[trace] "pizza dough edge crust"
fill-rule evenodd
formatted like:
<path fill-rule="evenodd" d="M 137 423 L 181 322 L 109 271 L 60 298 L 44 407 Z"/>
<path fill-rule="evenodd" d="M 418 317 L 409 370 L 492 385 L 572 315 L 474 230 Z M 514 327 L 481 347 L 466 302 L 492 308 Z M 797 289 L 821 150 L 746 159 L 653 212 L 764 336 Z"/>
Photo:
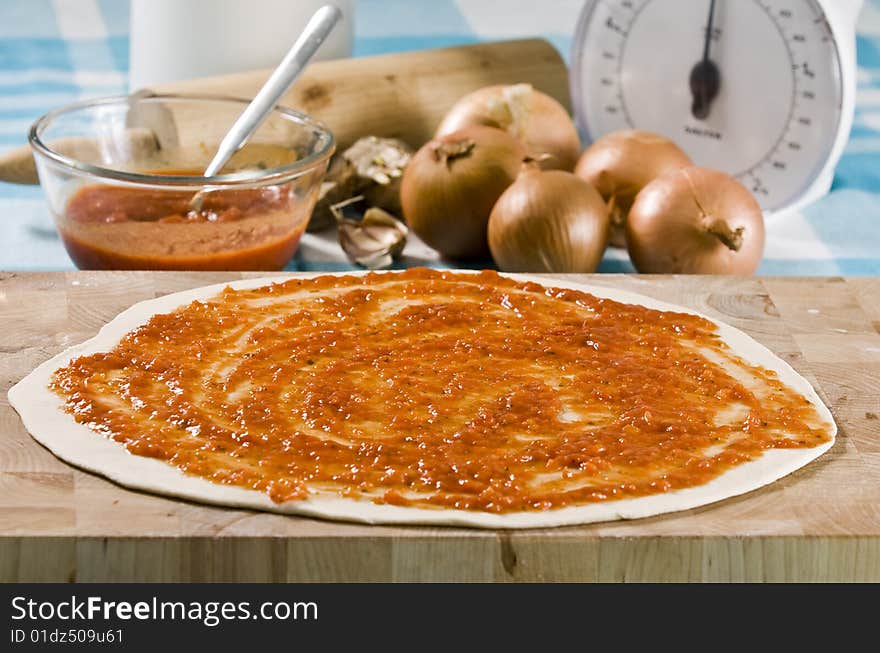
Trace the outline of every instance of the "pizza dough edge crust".
<path fill-rule="evenodd" d="M 63 411 L 61 398 L 47 387 L 52 373 L 75 357 L 110 350 L 124 335 L 157 314 L 169 312 L 192 301 L 208 299 L 228 287 L 246 290 L 303 276 L 262 277 L 199 287 L 140 302 L 118 314 L 91 339 L 67 349 L 42 364 L 9 390 L 8 399 L 32 437 L 63 461 L 109 479 L 125 487 L 160 495 L 216 505 L 371 524 L 412 524 L 456 526 L 496 529 L 557 527 L 623 519 L 635 519 L 699 507 L 750 492 L 782 478 L 813 461 L 834 445 L 837 427 L 830 412 L 811 385 L 781 358 L 740 330 L 698 312 L 632 292 L 552 278 L 510 274 L 506 276 L 522 281 L 533 281 L 549 287 L 570 288 L 625 303 L 700 316 L 716 325 L 723 340 L 739 358 L 777 372 L 782 382 L 809 400 L 832 427 L 831 440 L 815 448 L 769 450 L 757 459 L 741 465 L 702 485 L 649 496 L 566 507 L 545 511 L 512 512 L 500 514 L 452 509 L 433 509 L 376 504 L 371 501 L 325 496 L 277 504 L 260 491 L 218 484 L 199 477 L 190 476 L 159 460 L 130 454 L 122 444 L 100 436 Z M 358 275 L 366 273 L 317 273 L 309 276 Z"/>

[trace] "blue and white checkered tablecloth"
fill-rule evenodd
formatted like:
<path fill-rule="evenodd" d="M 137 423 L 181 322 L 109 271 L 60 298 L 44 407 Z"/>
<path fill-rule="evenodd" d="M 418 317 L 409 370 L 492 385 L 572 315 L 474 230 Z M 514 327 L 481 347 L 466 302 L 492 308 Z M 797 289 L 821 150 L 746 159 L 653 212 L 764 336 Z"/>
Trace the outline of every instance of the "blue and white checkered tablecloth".
<path fill-rule="evenodd" d="M 0 5 L 0 150 L 24 144 L 29 124 L 45 111 L 78 99 L 125 92 L 128 61 L 128 3 L 124 0 L 1 0 Z M 767 246 L 759 274 L 808 275 L 880 275 L 880 24 L 880 0 L 867 0 L 858 23 L 858 98 L 854 128 L 830 195 L 801 212 L 779 217 L 769 222 Z M 576 18 L 582 4 L 581 0 L 548 0 L 536 12 L 534 0 L 361 0 L 357 1 L 355 56 L 473 43 L 486 40 L 539 35 L 548 38 L 567 58 Z M 74 268 L 58 238 L 39 189 L 0 183 L 0 269 L 9 270 Z M 348 265 L 331 239 L 308 234 L 288 269 L 299 270 L 348 269 Z M 632 271 L 625 253 L 610 249 L 599 271 Z M 427 249 L 413 242 L 402 264 L 439 264 Z"/>

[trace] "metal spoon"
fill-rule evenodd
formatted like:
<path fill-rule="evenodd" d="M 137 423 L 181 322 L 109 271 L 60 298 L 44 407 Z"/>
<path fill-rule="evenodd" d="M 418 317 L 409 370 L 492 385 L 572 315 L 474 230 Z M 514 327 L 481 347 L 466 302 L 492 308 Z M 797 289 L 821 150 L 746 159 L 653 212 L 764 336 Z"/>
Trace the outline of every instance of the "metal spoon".
<path fill-rule="evenodd" d="M 235 122 L 222 140 L 215 155 L 203 173 L 205 178 L 215 176 L 237 151 L 241 149 L 257 129 L 265 120 L 332 30 L 341 17 L 341 11 L 333 5 L 325 5 L 316 11 L 297 40 L 263 86 Z M 201 210 L 205 194 L 211 191 L 211 188 L 204 188 L 194 195 L 189 204 L 189 210 L 197 212 Z"/>

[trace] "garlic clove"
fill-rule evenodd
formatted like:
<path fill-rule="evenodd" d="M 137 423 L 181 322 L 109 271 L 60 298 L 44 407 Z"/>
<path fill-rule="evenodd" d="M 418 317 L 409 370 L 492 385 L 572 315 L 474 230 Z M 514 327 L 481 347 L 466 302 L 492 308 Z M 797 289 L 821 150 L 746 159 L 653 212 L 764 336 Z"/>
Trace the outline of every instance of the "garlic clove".
<path fill-rule="evenodd" d="M 338 218 L 339 243 L 351 261 L 370 269 L 376 269 L 389 266 L 403 252 L 408 233 L 407 227 L 392 215 L 381 209 L 374 207 L 368 209 L 361 220 L 346 218 Z"/>
<path fill-rule="evenodd" d="M 333 206 L 356 195 L 365 195 L 368 205 L 380 207 L 397 214 L 402 213 L 400 202 L 400 183 L 403 172 L 413 152 L 412 148 L 399 139 L 368 136 L 360 139 L 343 152 L 334 157 L 320 190 L 319 197 L 308 226 L 310 232 L 319 231 L 334 224 Z"/>
<path fill-rule="evenodd" d="M 343 157 L 354 166 L 358 176 L 380 185 L 388 185 L 395 179 L 401 177 L 413 151 L 407 144 L 398 139 L 369 136 L 360 139 L 343 153 Z"/>

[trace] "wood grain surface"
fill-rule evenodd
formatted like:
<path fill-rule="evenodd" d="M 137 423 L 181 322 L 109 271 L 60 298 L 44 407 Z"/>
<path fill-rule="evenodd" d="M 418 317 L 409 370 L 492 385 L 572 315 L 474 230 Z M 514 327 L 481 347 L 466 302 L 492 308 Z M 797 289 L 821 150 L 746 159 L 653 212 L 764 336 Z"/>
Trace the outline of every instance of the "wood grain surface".
<path fill-rule="evenodd" d="M 880 581 L 880 278 L 779 278 L 584 276 L 577 280 L 634 291 L 699 310 L 741 329 L 778 354 L 814 384 L 820 396 L 831 408 L 840 430 L 836 446 L 816 462 L 764 489 L 702 508 L 648 519 L 535 531 L 484 531 L 448 528 L 366 526 L 211 507 L 126 490 L 96 476 L 69 467 L 31 439 L 6 399 L 6 390 L 37 365 L 70 345 L 86 340 L 117 313 L 138 301 L 182 289 L 248 276 L 232 273 L 71 272 L 67 273 L 0 273 L 0 581 L 327 581 L 429 580 L 520 581 Z"/>

